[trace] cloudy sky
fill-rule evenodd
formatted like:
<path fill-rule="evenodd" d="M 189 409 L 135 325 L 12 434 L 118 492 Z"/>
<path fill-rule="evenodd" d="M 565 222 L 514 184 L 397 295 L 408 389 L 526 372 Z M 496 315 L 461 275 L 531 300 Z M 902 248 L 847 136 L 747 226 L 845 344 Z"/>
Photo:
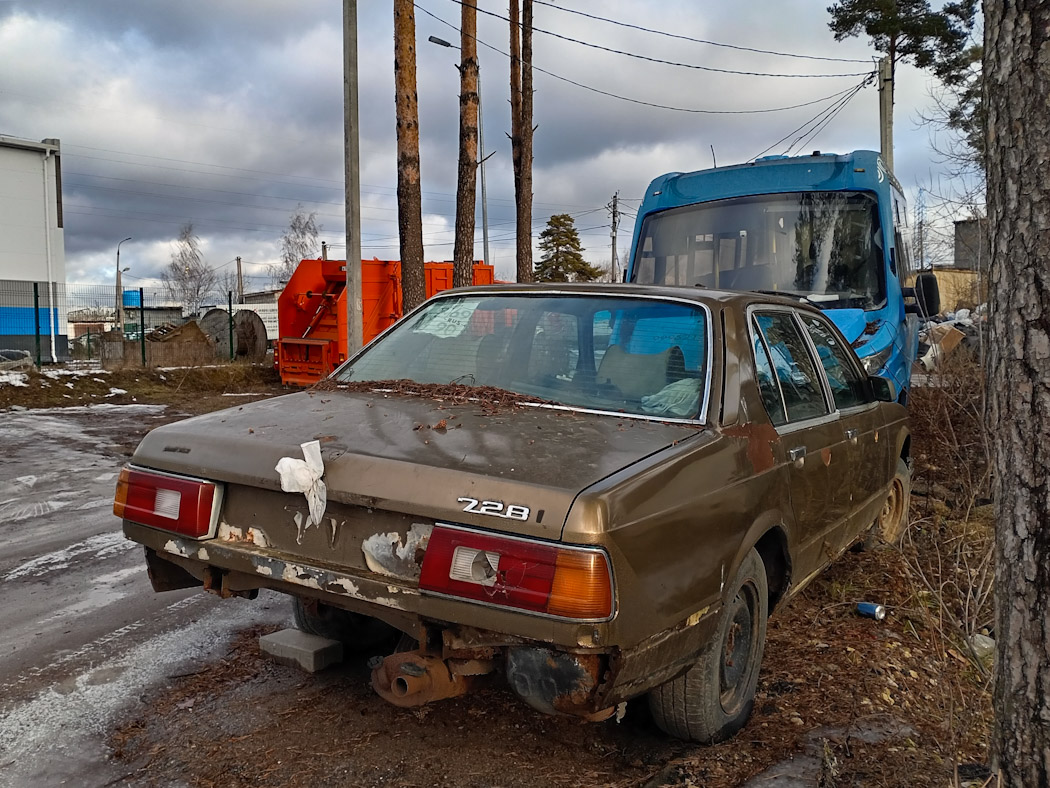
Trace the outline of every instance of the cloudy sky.
<path fill-rule="evenodd" d="M 223 272 L 241 255 L 253 290 L 268 285 L 267 266 L 279 260 L 279 238 L 297 204 L 315 213 L 334 256 L 343 256 L 342 2 L 334 0 L 0 0 L 0 134 L 36 139 L 62 140 L 67 282 L 110 282 L 117 241 L 133 236 L 121 249 L 128 285 L 151 286 L 170 257 L 171 243 L 184 223 L 192 220 L 210 265 Z M 720 165 L 741 162 L 764 153 L 878 149 L 878 95 L 873 85 L 862 89 L 813 136 L 806 133 L 873 69 L 873 52 L 864 38 L 837 43 L 827 28 L 826 0 L 747 0 L 735 3 L 699 3 L 694 0 L 537 0 L 534 23 L 535 77 L 534 238 L 552 213 L 572 213 L 591 262 L 609 263 L 609 213 L 605 207 L 618 191 L 625 211 L 619 246 L 625 254 L 639 197 L 657 174 L 710 167 L 713 152 Z M 452 0 L 420 0 L 415 7 L 426 259 L 449 259 L 452 253 L 458 124 L 456 52 L 426 42 L 431 34 L 458 43 L 459 6 Z M 359 19 L 363 255 L 387 260 L 399 257 L 397 238 L 392 12 L 390 0 L 360 0 Z M 478 26 L 486 150 L 491 251 L 498 276 L 513 277 L 513 189 L 510 161 L 506 8 L 504 0 L 479 0 Z M 931 130 L 918 122 L 933 88 L 926 75 L 904 66 L 897 71 L 896 174 L 914 197 L 919 186 L 946 194 L 945 168 L 931 148 Z M 566 8 L 689 38 L 808 58 L 763 53 L 664 36 L 571 13 Z M 476 257 L 482 255 L 479 209 Z M 803 104 L 793 110 L 755 112 Z"/>

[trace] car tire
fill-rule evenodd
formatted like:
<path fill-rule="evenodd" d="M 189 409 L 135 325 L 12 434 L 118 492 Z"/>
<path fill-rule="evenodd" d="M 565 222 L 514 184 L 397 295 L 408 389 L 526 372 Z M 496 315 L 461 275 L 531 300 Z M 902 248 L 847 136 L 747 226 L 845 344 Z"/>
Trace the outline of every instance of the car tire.
<path fill-rule="evenodd" d="M 293 597 L 293 615 L 296 628 L 306 633 L 341 642 L 348 651 L 359 651 L 392 642 L 397 630 L 380 620 L 334 607 L 320 602 Z"/>
<path fill-rule="evenodd" d="M 899 544 L 907 525 L 910 505 L 911 477 L 911 470 L 907 462 L 903 458 L 897 460 L 897 469 L 882 509 L 862 543 L 864 550 L 870 550 L 883 543 L 893 545 Z"/>
<path fill-rule="evenodd" d="M 665 732 L 681 739 L 710 745 L 729 738 L 742 728 L 751 714 L 763 654 L 768 612 L 768 592 L 765 568 L 757 551 L 752 547 L 729 588 L 716 632 L 691 668 L 683 674 L 649 692 L 649 704 L 654 722 Z"/>

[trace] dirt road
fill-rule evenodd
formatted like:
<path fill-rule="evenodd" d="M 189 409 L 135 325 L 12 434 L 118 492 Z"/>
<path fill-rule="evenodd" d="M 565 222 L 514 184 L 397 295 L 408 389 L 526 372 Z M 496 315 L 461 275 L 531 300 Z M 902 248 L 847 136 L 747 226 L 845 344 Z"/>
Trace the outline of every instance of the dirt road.
<path fill-rule="evenodd" d="M 127 449 L 153 424 L 170 419 L 162 405 L 101 405 L 47 410 L 8 410 L 0 421 L 0 582 L 3 603 L 0 611 L 0 785 L 16 787 L 42 785 L 102 785 L 121 774 L 109 761 L 103 734 L 146 688 L 209 658 L 237 629 L 258 621 L 283 622 L 287 605 L 219 606 L 201 593 L 152 594 L 138 547 L 125 540 L 112 513 L 113 487 Z"/>

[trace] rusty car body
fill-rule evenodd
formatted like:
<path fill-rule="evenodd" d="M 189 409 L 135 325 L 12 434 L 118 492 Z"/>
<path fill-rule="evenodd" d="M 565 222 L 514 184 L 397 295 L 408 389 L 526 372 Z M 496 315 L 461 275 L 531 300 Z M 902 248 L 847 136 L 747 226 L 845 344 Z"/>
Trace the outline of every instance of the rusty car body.
<path fill-rule="evenodd" d="M 732 292 L 616 284 L 487 287 L 456 290 L 431 299 L 345 363 L 322 387 L 165 425 L 147 434 L 122 475 L 114 505 L 127 537 L 142 544 L 156 591 L 197 585 L 223 596 L 249 596 L 266 587 L 293 595 L 301 628 L 376 650 L 388 625 L 416 640 L 413 650 L 402 645 L 373 670 L 373 686 L 390 702 L 409 706 L 464 692 L 481 676 L 502 674 L 522 699 L 541 711 L 599 719 L 610 716 L 629 699 L 648 692 L 656 723 L 675 736 L 709 743 L 730 736 L 746 722 L 753 702 L 768 615 L 850 546 L 880 526 L 892 539 L 907 508 L 909 431 L 891 382 L 867 376 L 850 347 L 822 312 L 794 299 Z"/>

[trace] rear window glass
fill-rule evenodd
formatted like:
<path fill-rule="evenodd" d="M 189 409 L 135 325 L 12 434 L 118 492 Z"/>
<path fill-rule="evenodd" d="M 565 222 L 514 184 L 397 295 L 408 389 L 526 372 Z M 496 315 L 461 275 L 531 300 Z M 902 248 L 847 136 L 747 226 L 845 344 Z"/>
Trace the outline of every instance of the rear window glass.
<path fill-rule="evenodd" d="M 365 349 L 357 359 L 336 372 L 339 381 L 405 380 L 425 384 L 458 384 L 495 387 L 564 406 L 655 417 L 697 419 L 707 384 L 707 315 L 699 305 L 651 299 L 581 295 L 480 294 L 440 298 L 429 303 Z"/>

